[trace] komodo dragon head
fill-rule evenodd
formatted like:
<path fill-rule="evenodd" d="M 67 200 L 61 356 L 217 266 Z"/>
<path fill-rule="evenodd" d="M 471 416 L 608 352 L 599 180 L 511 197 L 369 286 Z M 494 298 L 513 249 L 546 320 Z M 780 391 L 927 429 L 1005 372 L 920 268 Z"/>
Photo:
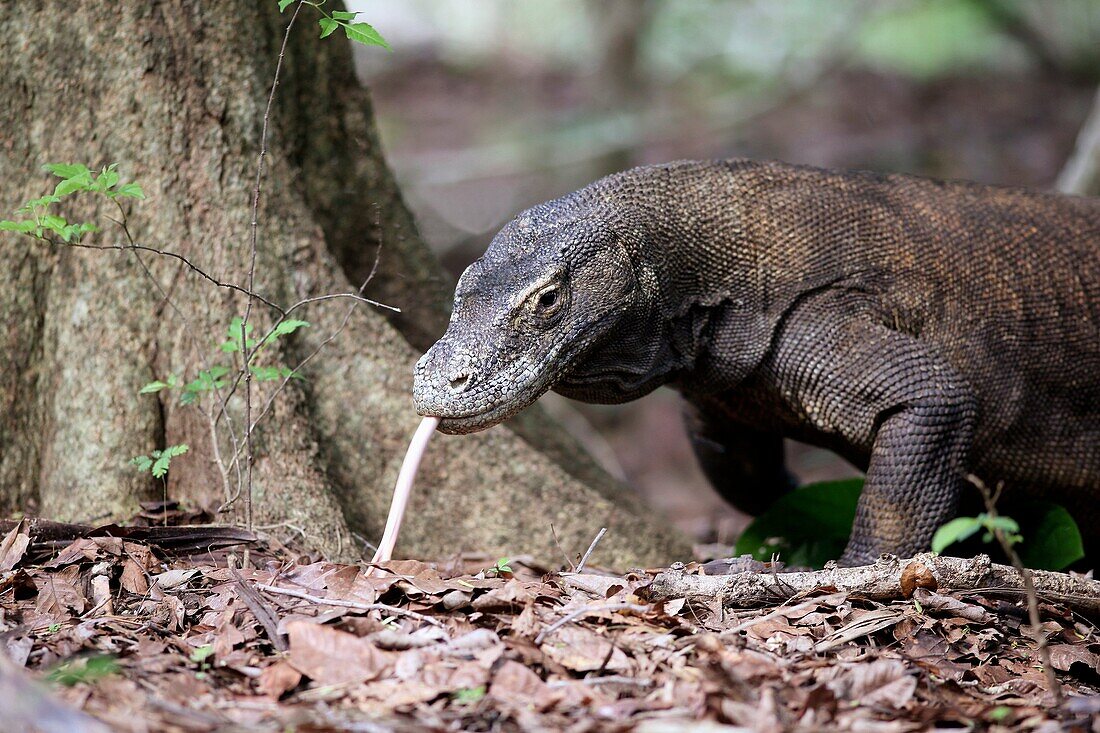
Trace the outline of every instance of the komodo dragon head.
<path fill-rule="evenodd" d="M 648 367 L 626 364 L 621 351 L 624 334 L 646 334 L 646 319 L 655 302 L 656 279 L 647 276 L 636 254 L 645 228 L 630 220 L 630 211 L 602 203 L 596 197 L 573 194 L 522 212 L 496 235 L 485 254 L 466 269 L 457 285 L 452 316 L 445 334 L 415 365 L 414 398 L 418 414 L 443 417 L 439 430 L 449 433 L 468 433 L 488 428 L 523 410 L 549 389 L 589 401 L 614 402 L 635 398 L 659 386 L 660 380 L 650 385 L 643 374 Z M 626 343 L 636 345 L 640 339 L 625 337 Z"/>

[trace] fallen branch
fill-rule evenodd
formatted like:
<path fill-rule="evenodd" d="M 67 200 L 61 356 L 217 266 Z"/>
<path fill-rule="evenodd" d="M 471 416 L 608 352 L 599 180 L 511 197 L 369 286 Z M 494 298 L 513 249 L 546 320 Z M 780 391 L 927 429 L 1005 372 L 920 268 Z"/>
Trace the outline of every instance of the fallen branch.
<path fill-rule="evenodd" d="M 968 559 L 938 556 L 931 553 L 922 553 L 906 560 L 887 555 L 871 565 L 846 568 L 830 568 L 818 571 L 779 573 L 743 573 L 713 576 L 687 574 L 679 563 L 657 574 L 649 586 L 639 591 L 653 600 L 680 598 L 710 602 L 720 597 L 726 606 L 747 606 L 780 603 L 799 595 L 821 589 L 856 594 L 872 600 L 886 601 L 909 598 L 917 588 L 945 591 L 980 591 L 992 595 L 1023 595 L 1025 588 L 1024 578 L 1012 567 L 993 563 L 986 554 Z M 1042 599 L 1057 602 L 1083 613 L 1100 614 L 1100 581 L 1057 572 L 1030 570 L 1036 593 Z"/>

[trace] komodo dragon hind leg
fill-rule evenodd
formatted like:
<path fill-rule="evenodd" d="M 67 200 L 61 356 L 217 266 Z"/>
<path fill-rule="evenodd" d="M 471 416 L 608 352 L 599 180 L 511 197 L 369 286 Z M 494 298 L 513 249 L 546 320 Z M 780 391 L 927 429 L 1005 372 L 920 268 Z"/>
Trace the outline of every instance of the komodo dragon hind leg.
<path fill-rule="evenodd" d="M 764 433 L 706 413 L 689 404 L 685 410 L 685 421 L 694 451 L 708 480 L 723 499 L 738 509 L 753 516 L 763 513 L 781 496 L 796 487 L 796 482 L 785 466 L 783 439 L 781 435 Z"/>

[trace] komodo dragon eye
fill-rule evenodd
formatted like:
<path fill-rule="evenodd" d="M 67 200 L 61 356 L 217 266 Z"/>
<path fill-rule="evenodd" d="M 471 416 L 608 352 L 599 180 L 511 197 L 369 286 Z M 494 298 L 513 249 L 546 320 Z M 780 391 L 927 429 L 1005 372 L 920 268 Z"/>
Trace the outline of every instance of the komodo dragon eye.
<path fill-rule="evenodd" d="M 554 287 L 544 291 L 539 295 L 537 303 L 539 308 L 542 310 L 547 310 L 554 306 L 558 299 L 558 291 L 556 287 Z"/>
<path fill-rule="evenodd" d="M 548 325 L 562 309 L 565 298 L 560 283 L 554 282 L 531 294 L 525 305 L 530 319 L 542 327 Z"/>

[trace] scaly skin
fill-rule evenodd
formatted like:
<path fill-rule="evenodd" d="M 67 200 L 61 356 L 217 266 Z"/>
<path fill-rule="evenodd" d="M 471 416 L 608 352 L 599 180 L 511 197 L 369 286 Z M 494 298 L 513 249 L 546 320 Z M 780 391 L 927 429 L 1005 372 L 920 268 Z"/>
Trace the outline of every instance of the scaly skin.
<path fill-rule="evenodd" d="M 735 505 L 758 513 L 792 484 L 782 464 L 782 436 L 832 449 L 868 472 L 843 564 L 869 562 L 885 551 L 904 556 L 927 549 L 935 529 L 955 514 L 968 471 L 992 485 L 1004 481 L 1007 495 L 1036 496 L 1060 502 L 1076 517 L 1090 545 L 1097 541 L 1100 491 L 1100 201 L 971 184 L 743 161 L 710 161 L 648 166 L 609 176 L 565 197 L 534 207 L 510 222 L 459 281 L 448 331 L 416 365 L 414 393 L 418 413 L 443 417 L 440 430 L 459 434 L 487 428 L 525 408 L 549 388 L 585 402 L 617 403 L 635 399 L 666 383 L 681 391 L 692 408 L 689 423 L 700 460 L 716 488 Z"/>

